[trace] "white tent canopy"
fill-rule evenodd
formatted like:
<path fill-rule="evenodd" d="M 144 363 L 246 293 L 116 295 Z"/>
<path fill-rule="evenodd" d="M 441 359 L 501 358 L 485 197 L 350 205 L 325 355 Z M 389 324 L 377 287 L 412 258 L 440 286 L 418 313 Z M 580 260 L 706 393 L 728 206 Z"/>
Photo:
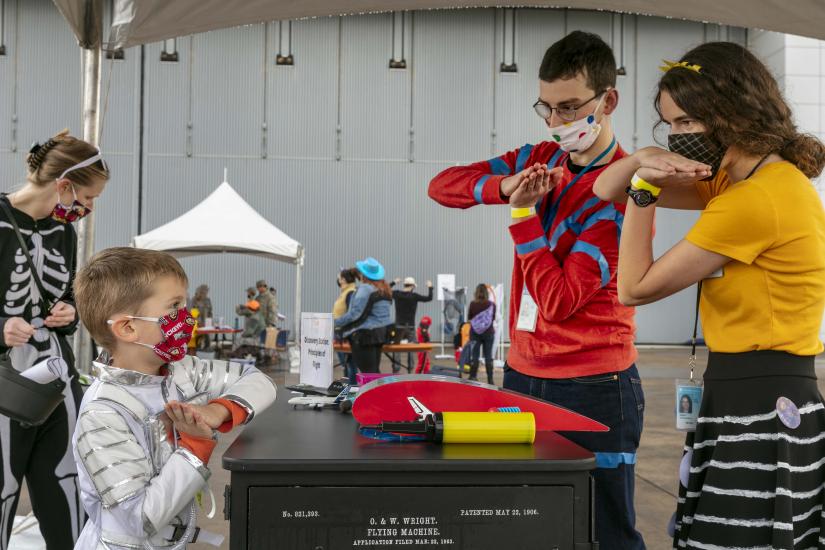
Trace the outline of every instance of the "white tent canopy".
<path fill-rule="evenodd" d="M 303 265 L 303 248 L 301 244 L 287 235 L 264 218 L 233 189 L 225 180 L 220 186 L 200 203 L 179 217 L 151 231 L 135 237 L 132 242 L 135 247 L 167 252 L 180 258 L 198 255 L 227 252 L 266 257 L 296 265 L 296 281 L 295 324 L 297 333 L 300 320 L 301 302 L 301 272 Z"/>
<path fill-rule="evenodd" d="M 135 237 L 134 242 L 135 247 L 169 252 L 179 257 L 184 257 L 210 253 L 231 252 L 268 257 L 294 264 L 301 256 L 301 245 L 265 219 L 245 201 L 227 182 L 223 182 L 217 189 L 199 204 L 179 217 L 151 231 Z"/>
<path fill-rule="evenodd" d="M 825 1 L 816 0 L 580 0 L 363 0 L 114 0 L 114 14 L 109 46 L 115 48 L 129 47 L 207 31 L 268 21 L 320 16 L 444 8 L 499 7 L 540 7 L 602 10 L 685 19 L 776 31 L 825 39 Z M 89 0 L 53 0 L 70 24 L 83 48 L 95 47 L 100 33 L 88 28 L 88 22 L 94 20 L 87 11 L 94 2 Z"/>

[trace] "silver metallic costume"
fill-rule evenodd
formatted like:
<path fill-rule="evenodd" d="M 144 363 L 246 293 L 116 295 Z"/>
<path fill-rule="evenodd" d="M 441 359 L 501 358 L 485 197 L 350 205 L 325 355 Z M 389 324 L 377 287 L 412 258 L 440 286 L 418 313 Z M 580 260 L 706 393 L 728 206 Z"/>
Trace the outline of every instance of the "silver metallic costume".
<path fill-rule="evenodd" d="M 93 364 L 96 380 L 86 393 L 82 403 L 73 440 L 73 451 L 77 463 L 82 501 L 89 519 L 75 548 L 85 550 L 119 550 L 124 549 L 183 548 L 195 533 L 196 494 L 204 488 L 210 474 L 206 466 L 191 452 L 170 442 L 162 416 L 166 402 L 174 400 L 202 405 L 219 398 L 228 399 L 242 406 L 248 412 L 247 421 L 274 402 L 276 391 L 274 383 L 254 367 L 219 360 L 207 361 L 188 356 L 184 360 L 170 364 L 168 376 L 151 376 L 98 363 Z"/>

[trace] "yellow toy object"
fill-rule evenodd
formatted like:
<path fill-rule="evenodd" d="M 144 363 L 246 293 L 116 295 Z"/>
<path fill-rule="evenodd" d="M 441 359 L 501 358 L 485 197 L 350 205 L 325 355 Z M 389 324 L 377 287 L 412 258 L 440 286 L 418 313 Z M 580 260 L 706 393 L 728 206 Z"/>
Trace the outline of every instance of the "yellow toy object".
<path fill-rule="evenodd" d="M 254 300 L 250 300 L 245 304 L 248 309 L 254 312 L 257 312 L 260 308 L 260 303 L 256 300 L 252 299 Z"/>
<path fill-rule="evenodd" d="M 388 433 L 415 435 L 422 437 L 426 440 L 439 443 L 530 444 L 535 442 L 536 429 L 535 418 L 532 412 L 507 413 L 495 412 L 440 412 L 426 415 L 420 421 L 404 422 L 382 422 L 376 425 L 362 426 L 362 429 Z"/>
<path fill-rule="evenodd" d="M 361 429 L 378 432 L 413 435 L 432 442 L 445 443 L 521 444 L 533 444 L 536 436 L 536 426 L 535 417 L 532 412 L 522 412 L 517 408 L 499 408 L 485 412 L 432 412 L 414 397 L 410 396 L 406 398 L 420 419 L 416 421 L 384 422 L 373 425 L 364 425 Z"/>
<path fill-rule="evenodd" d="M 435 414 L 436 432 L 438 428 L 439 415 L 442 421 L 442 442 L 447 443 L 527 443 L 531 444 L 535 441 L 536 428 L 534 414 L 529 412 L 518 413 L 475 412 L 444 412 Z"/>
<path fill-rule="evenodd" d="M 199 308 L 193 308 L 190 310 L 190 314 L 196 321 L 193 328 L 192 335 L 188 343 L 188 350 L 195 350 L 197 345 L 197 335 L 199 323 L 197 321 L 199 317 Z"/>

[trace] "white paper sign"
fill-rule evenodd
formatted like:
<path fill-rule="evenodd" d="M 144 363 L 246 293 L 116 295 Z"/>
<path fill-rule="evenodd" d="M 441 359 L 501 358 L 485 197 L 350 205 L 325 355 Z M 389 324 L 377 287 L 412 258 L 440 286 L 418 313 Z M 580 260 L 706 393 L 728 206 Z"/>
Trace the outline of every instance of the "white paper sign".
<path fill-rule="evenodd" d="M 300 383 L 318 387 L 327 388 L 333 382 L 333 319 L 331 313 L 301 313 L 301 340 Z"/>
<path fill-rule="evenodd" d="M 440 302 L 445 300 L 444 291 L 445 289 L 451 292 L 455 292 L 455 274 L 437 274 L 437 298 Z"/>

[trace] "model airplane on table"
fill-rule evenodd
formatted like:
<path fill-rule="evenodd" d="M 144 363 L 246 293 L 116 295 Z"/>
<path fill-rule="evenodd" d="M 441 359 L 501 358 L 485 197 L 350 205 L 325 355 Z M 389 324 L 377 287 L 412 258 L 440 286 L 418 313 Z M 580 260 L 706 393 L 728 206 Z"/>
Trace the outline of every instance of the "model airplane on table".
<path fill-rule="evenodd" d="M 288 400 L 288 404 L 293 405 L 293 408 L 300 406 L 311 409 L 320 410 L 326 408 L 336 409 L 342 412 L 347 412 L 351 409 L 352 403 L 350 395 L 355 393 L 358 389 L 348 384 L 343 384 L 342 388 L 338 394 L 334 396 L 326 395 L 320 395 L 316 388 L 312 387 L 311 394 L 304 393 L 304 395 L 293 397 Z M 301 386 L 287 387 L 294 390 Z M 297 389 L 300 394 L 303 390 Z M 334 382 L 333 385 L 338 384 L 338 382 Z"/>

